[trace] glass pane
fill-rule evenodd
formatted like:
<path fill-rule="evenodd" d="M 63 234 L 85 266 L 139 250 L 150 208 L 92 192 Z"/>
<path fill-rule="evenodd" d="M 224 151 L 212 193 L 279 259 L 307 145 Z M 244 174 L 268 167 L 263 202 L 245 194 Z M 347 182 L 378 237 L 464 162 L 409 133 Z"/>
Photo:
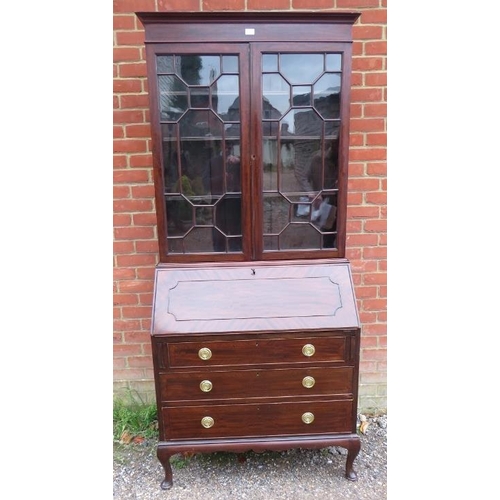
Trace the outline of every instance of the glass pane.
<path fill-rule="evenodd" d="M 191 89 L 189 93 L 190 97 L 190 104 L 192 108 L 206 108 L 210 107 L 209 94 L 209 87 L 197 87 Z"/>
<path fill-rule="evenodd" d="M 222 72 L 225 73 L 238 73 L 238 57 L 236 56 L 222 56 Z"/>
<path fill-rule="evenodd" d="M 213 112 L 206 110 L 190 110 L 184 114 L 179 123 L 180 127 L 181 136 L 186 138 L 189 137 L 199 140 L 205 137 L 221 137 L 222 135 L 223 126 L 221 121 Z"/>
<path fill-rule="evenodd" d="M 280 238 L 280 249 L 285 250 L 290 250 L 294 249 L 299 250 L 303 249 L 320 248 L 321 242 L 321 235 L 315 228 L 308 224 L 290 224 L 283 233 Z"/>
<path fill-rule="evenodd" d="M 276 139 L 267 139 L 263 141 L 263 190 L 276 190 L 277 186 L 277 180 L 278 170 L 277 166 L 278 158 L 278 143 Z"/>
<path fill-rule="evenodd" d="M 279 250 L 279 240 L 278 236 L 264 236 L 264 251 L 275 251 Z"/>
<path fill-rule="evenodd" d="M 262 58 L 263 73 L 264 72 L 277 72 L 278 70 L 278 55 L 276 54 L 264 54 Z"/>
<path fill-rule="evenodd" d="M 342 58 L 341 54 L 326 54 L 326 71 L 340 71 L 341 69 Z"/>
<path fill-rule="evenodd" d="M 210 148 L 211 155 L 203 166 L 203 184 L 205 187 L 205 193 L 213 195 L 222 195 L 228 191 L 241 192 L 240 165 L 240 161 L 239 156 L 233 154 L 234 147 L 227 142 L 219 141 L 211 141 Z"/>
<path fill-rule="evenodd" d="M 265 74 L 263 77 L 263 110 L 264 118 L 273 118 L 278 117 L 285 113 L 290 107 L 290 85 L 278 74 Z"/>
<path fill-rule="evenodd" d="M 314 86 L 314 104 L 315 108 L 324 119 L 340 118 L 340 94 L 341 78 L 339 74 L 330 73 L 322 76 Z"/>
<path fill-rule="evenodd" d="M 336 120 L 334 121 L 325 121 L 324 126 L 325 124 L 324 134 L 325 132 L 325 139 L 335 139 L 339 137 L 340 121 L 341 120 Z"/>
<path fill-rule="evenodd" d="M 239 77 L 236 75 L 226 75 L 219 78 L 212 86 L 212 106 L 215 112 L 220 116 L 223 121 L 239 121 Z"/>
<path fill-rule="evenodd" d="M 178 78 L 174 76 L 159 76 L 158 81 L 160 96 L 160 121 L 175 121 L 188 109 L 187 88 L 185 84 Z"/>
<path fill-rule="evenodd" d="M 280 71 L 291 84 L 305 84 L 313 82 L 323 71 L 324 67 L 323 54 L 281 54 L 280 59 Z"/>
<path fill-rule="evenodd" d="M 221 74 L 220 65 L 220 56 L 204 55 L 184 55 L 182 56 L 177 56 L 178 61 L 177 74 L 189 85 L 203 85 L 208 86 Z"/>
<path fill-rule="evenodd" d="M 166 209 L 169 215 L 169 221 L 168 229 L 169 235 L 177 236 L 186 234 L 194 225 L 193 216 L 194 215 L 193 206 L 187 199 L 179 195 L 180 196 L 166 196 Z"/>
<path fill-rule="evenodd" d="M 288 130 L 291 134 L 295 134 L 297 136 L 303 136 L 319 138 L 322 135 L 323 121 L 316 111 L 311 108 L 299 108 L 297 109 L 293 109 L 283 117 L 282 122 L 288 125 Z"/>
<path fill-rule="evenodd" d="M 167 238 L 168 246 L 168 251 L 171 255 L 172 253 L 176 254 L 180 254 L 184 253 L 183 246 L 183 239 L 181 238 L 173 237 L 169 237 Z"/>
<path fill-rule="evenodd" d="M 312 95 L 311 86 L 293 86 L 292 89 L 293 95 L 292 97 L 294 106 L 311 106 L 312 103 L 311 100 Z"/>
<path fill-rule="evenodd" d="M 327 149 L 324 154 L 319 150 L 312 156 L 310 164 L 309 175 L 312 187 L 314 191 L 321 191 L 325 189 L 336 189 L 338 180 L 338 139 L 330 141 Z"/>
<path fill-rule="evenodd" d="M 289 222 L 291 209 L 291 204 L 282 196 L 278 194 L 264 194 L 263 205 L 263 212 L 264 216 L 263 225 L 263 231 L 264 235 L 277 234 L 283 230 Z"/>
<path fill-rule="evenodd" d="M 168 253 L 242 252 L 240 149 L 241 134 L 238 69 L 239 57 L 234 55 L 171 55 L 161 56 L 157 67 L 174 74 L 158 75 L 162 121 L 162 157 L 164 174 Z M 221 76 L 222 68 L 226 74 Z"/>
<path fill-rule="evenodd" d="M 314 191 L 311 172 L 312 160 L 321 147 L 321 140 L 319 139 L 297 139 L 292 142 L 290 147 L 293 147 L 294 158 L 295 178 L 297 182 L 297 188 L 289 191 L 298 191 L 308 195 L 309 196 L 311 191 Z"/>
<path fill-rule="evenodd" d="M 169 56 L 158 56 L 157 59 L 157 72 L 160 73 L 174 73 L 174 59 L 172 55 L 167 55 Z"/>
<path fill-rule="evenodd" d="M 241 196 L 225 195 L 216 206 L 216 226 L 220 231 L 221 234 L 227 236 L 242 236 L 241 219 Z M 229 239 L 229 250 L 241 250 L 241 247 L 238 248 L 234 246 L 237 245 L 240 240 Z M 220 247 L 217 251 L 223 251 Z"/>
<path fill-rule="evenodd" d="M 213 251 L 212 230 L 211 228 L 195 228 L 188 233 L 184 239 L 185 250 L 187 253 L 191 253 L 208 252 Z"/>

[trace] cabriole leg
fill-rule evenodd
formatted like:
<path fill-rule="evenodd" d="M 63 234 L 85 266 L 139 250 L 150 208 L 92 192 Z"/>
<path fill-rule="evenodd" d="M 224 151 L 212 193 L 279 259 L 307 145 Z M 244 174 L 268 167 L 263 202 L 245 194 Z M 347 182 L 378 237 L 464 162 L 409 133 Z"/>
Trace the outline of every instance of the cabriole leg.
<path fill-rule="evenodd" d="M 359 452 L 361 447 L 361 443 L 359 439 L 350 441 L 347 447 L 348 451 L 346 462 L 346 471 L 345 476 L 348 480 L 353 481 L 357 481 L 358 477 L 357 478 L 357 473 L 353 469 L 353 463 Z"/>
<path fill-rule="evenodd" d="M 157 451 L 157 456 L 159 460 L 163 467 L 165 473 L 165 477 L 161 484 L 161 489 L 166 490 L 171 488 L 173 484 L 172 471 L 170 460 L 172 453 L 166 449 L 158 446 Z"/>

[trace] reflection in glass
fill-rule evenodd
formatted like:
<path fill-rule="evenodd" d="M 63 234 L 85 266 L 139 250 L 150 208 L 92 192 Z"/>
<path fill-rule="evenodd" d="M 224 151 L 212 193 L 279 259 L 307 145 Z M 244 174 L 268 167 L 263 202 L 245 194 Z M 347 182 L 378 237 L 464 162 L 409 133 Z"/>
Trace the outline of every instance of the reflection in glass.
<path fill-rule="evenodd" d="M 241 205 L 241 132 L 239 57 L 231 54 L 165 54 L 157 57 L 160 116 L 163 144 L 162 153 L 167 221 L 168 253 L 242 252 L 243 236 Z M 338 182 L 338 145 L 340 125 L 341 74 L 342 66 L 341 54 L 331 53 L 275 53 L 262 55 L 262 143 L 260 152 L 263 195 L 262 235 L 264 251 L 307 250 L 336 247 L 336 213 Z"/>
<path fill-rule="evenodd" d="M 199 139 L 208 136 L 221 137 L 222 135 L 223 126 L 222 121 L 218 118 L 216 114 L 209 110 L 189 110 L 184 114 L 179 123 L 181 136 L 186 138 L 190 137 Z"/>
<path fill-rule="evenodd" d="M 322 133 L 322 129 L 323 121 L 319 115 L 311 108 L 295 108 L 288 112 L 282 119 L 282 123 L 287 125 L 288 129 L 288 132 L 297 136 L 319 137 Z"/>
<path fill-rule="evenodd" d="M 263 231 L 264 235 L 277 234 L 281 232 L 286 226 L 288 224 L 291 207 L 291 205 L 283 196 L 275 194 L 265 193 L 263 200 L 264 217 L 263 224 Z"/>
<path fill-rule="evenodd" d="M 190 89 L 189 93 L 190 99 L 190 104 L 192 108 L 208 108 L 210 105 L 209 96 L 210 94 L 209 87 L 196 87 Z"/>
<path fill-rule="evenodd" d="M 224 121 L 239 121 L 239 77 L 236 75 L 222 75 L 212 86 L 213 105 L 214 109 Z"/>
<path fill-rule="evenodd" d="M 239 72 L 238 63 L 238 57 L 236 56 L 226 55 L 228 56 L 222 56 L 222 72 L 225 73 L 237 73 Z"/>
<path fill-rule="evenodd" d="M 314 88 L 315 98 L 319 98 L 322 95 L 329 95 L 333 93 L 339 93 L 341 84 L 341 78 L 339 74 L 335 73 L 326 73 L 314 84 Z"/>
<path fill-rule="evenodd" d="M 263 56 L 263 91 L 263 187 L 264 191 L 263 236 L 264 251 L 295 250 L 334 248 L 336 243 L 336 216 L 338 172 L 338 133 L 340 125 L 341 55 L 332 53 L 286 54 L 268 54 Z M 279 127 L 272 129 L 277 116 L 279 120 Z"/>
<path fill-rule="evenodd" d="M 214 235 L 214 247 L 215 251 L 241 251 L 241 238 L 228 239 L 223 237 L 216 237 L 220 235 L 229 236 L 242 236 L 241 223 L 241 196 L 237 196 L 225 195 L 216 206 L 216 228 L 221 230 Z M 228 248 L 225 247 L 226 239 L 229 243 Z"/>
<path fill-rule="evenodd" d="M 278 70 L 278 55 L 276 54 L 263 54 L 262 59 L 262 68 L 263 72 L 277 72 Z"/>
<path fill-rule="evenodd" d="M 324 131 L 326 140 L 334 138 L 338 138 L 339 131 L 340 125 L 340 120 L 336 120 L 332 121 L 325 121 L 325 129 Z"/>
<path fill-rule="evenodd" d="M 326 54 L 326 63 L 325 67 L 326 71 L 341 71 L 341 62 L 342 62 L 341 58 L 341 54 L 336 54 L 332 53 L 330 54 Z"/>
<path fill-rule="evenodd" d="M 206 55 L 185 55 L 176 57 L 180 60 L 180 67 L 178 73 L 188 85 L 202 85 L 209 86 L 220 74 L 220 56 Z"/>
<path fill-rule="evenodd" d="M 308 224 L 298 224 L 290 223 L 280 237 L 280 249 L 285 250 L 295 250 L 315 248 L 321 248 L 321 235 L 315 228 Z"/>
<path fill-rule="evenodd" d="M 263 189 L 266 190 L 276 189 L 277 185 L 277 173 L 278 151 L 278 143 L 276 139 L 267 139 L 263 141 Z"/>
<path fill-rule="evenodd" d="M 267 108 L 272 108 L 274 116 L 280 116 L 286 112 L 290 107 L 290 85 L 278 74 L 264 74 L 262 82 L 263 86 L 263 106 L 264 116 Z M 265 116 L 265 118 L 269 118 L 272 116 Z"/>
<path fill-rule="evenodd" d="M 160 73 L 174 73 L 174 57 L 171 55 L 168 55 L 164 56 L 158 56 L 157 59 L 157 72 Z"/>
<path fill-rule="evenodd" d="M 239 58 L 235 55 L 171 55 L 157 56 L 158 85 L 160 92 L 160 118 L 163 143 L 162 156 L 164 176 L 168 253 L 242 252 L 240 153 L 240 137 L 241 131 L 239 93 Z"/>
<path fill-rule="evenodd" d="M 208 252 L 213 251 L 213 247 L 211 239 L 212 228 L 196 227 L 186 235 L 184 239 L 185 253 L 193 253 Z"/>
<path fill-rule="evenodd" d="M 213 206 L 198 206 L 195 208 L 196 218 L 196 226 L 203 226 L 208 225 L 210 226 L 214 224 L 213 210 Z"/>
<path fill-rule="evenodd" d="M 171 213 L 169 232 L 172 235 L 184 235 L 193 225 L 193 207 L 192 203 L 182 196 L 170 196 L 166 197 L 166 209 Z"/>
<path fill-rule="evenodd" d="M 309 106 L 312 104 L 311 101 L 312 95 L 311 86 L 292 86 L 292 97 L 294 106 Z"/>
<path fill-rule="evenodd" d="M 279 241 L 278 236 L 274 236 L 264 235 L 263 241 L 264 243 L 264 251 L 276 251 L 280 250 L 278 245 Z"/>
<path fill-rule="evenodd" d="M 163 121 L 175 121 L 188 109 L 187 88 L 183 82 L 178 78 L 174 76 L 158 76 L 158 82 L 160 94 L 160 119 Z"/>
<path fill-rule="evenodd" d="M 313 82 L 324 70 L 323 54 L 280 54 L 280 71 L 291 84 L 305 84 Z"/>
<path fill-rule="evenodd" d="M 324 119 L 340 118 L 340 75 L 336 74 L 324 74 L 314 86 L 314 105 L 316 109 Z"/>

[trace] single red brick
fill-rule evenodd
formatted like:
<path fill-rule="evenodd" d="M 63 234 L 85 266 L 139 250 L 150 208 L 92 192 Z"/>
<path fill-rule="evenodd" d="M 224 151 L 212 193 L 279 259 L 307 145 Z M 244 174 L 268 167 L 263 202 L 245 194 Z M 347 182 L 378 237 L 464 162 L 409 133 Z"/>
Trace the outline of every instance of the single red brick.
<path fill-rule="evenodd" d="M 199 0 L 158 0 L 158 11 L 191 11 L 195 12 L 200 10 Z"/>
<path fill-rule="evenodd" d="M 153 11 L 157 10 L 156 9 L 156 0 L 113 0 L 113 13 L 128 12 Z"/>
<path fill-rule="evenodd" d="M 290 6 L 290 0 L 247 0 L 247 10 L 268 10 L 275 9 L 288 10 Z"/>

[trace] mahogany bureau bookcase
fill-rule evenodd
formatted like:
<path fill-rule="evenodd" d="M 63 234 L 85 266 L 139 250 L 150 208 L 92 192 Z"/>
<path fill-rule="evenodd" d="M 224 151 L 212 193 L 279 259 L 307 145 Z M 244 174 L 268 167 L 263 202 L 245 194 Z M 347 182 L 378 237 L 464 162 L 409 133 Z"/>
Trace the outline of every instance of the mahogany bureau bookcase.
<path fill-rule="evenodd" d="M 170 457 L 179 452 L 256 451 L 339 446 L 347 448 L 346 479 L 357 480 L 353 465 L 361 445 L 356 431 L 360 337 L 360 325 L 349 260 L 345 259 L 352 27 L 360 14 L 341 11 L 324 13 L 270 12 L 136 13 L 145 29 L 159 258 L 155 273 L 151 336 L 159 426 L 157 454 L 166 474 L 160 486 L 165 490 L 173 486 Z"/>

